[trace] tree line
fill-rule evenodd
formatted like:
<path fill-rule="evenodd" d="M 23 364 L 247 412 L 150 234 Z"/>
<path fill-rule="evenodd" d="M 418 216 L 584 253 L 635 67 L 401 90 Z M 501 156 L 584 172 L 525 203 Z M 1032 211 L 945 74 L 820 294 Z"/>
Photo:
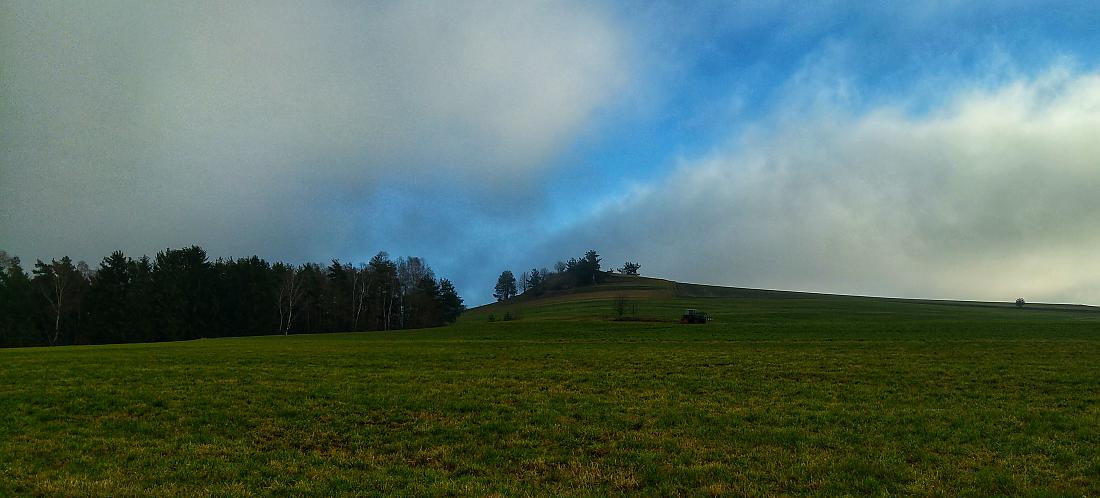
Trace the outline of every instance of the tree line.
<path fill-rule="evenodd" d="M 518 277 L 510 270 L 504 270 L 498 278 L 493 295 L 499 302 L 524 294 L 531 293 L 538 295 L 548 291 L 600 284 L 608 272 L 601 270 L 601 258 L 596 250 L 589 250 L 579 258 L 571 258 L 567 261 L 558 261 L 552 270 L 546 267 L 525 271 Z M 624 275 L 638 276 L 641 264 L 628 261 L 616 271 Z"/>
<path fill-rule="evenodd" d="M 452 282 L 439 278 L 421 257 L 393 258 L 381 251 L 367 263 L 355 265 L 334 260 L 326 266 L 314 263 L 295 265 L 280 262 L 270 263 L 257 256 L 210 261 L 202 247 L 191 247 L 161 251 L 154 257 L 131 258 L 118 251 L 104 258 L 95 270 L 82 261 L 75 263 L 68 257 L 35 264 L 28 275 L 19 259 L 0 251 L 0 347 L 169 341 L 209 337 L 384 330 L 440 326 L 454 322 L 465 307 Z"/>

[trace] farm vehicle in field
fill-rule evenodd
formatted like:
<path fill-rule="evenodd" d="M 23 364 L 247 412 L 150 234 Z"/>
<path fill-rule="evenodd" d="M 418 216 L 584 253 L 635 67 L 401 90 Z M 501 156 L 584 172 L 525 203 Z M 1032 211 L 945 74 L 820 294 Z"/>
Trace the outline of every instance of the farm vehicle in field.
<path fill-rule="evenodd" d="M 709 320 L 707 313 L 694 309 L 686 309 L 682 315 L 679 323 L 686 324 L 704 324 Z"/>

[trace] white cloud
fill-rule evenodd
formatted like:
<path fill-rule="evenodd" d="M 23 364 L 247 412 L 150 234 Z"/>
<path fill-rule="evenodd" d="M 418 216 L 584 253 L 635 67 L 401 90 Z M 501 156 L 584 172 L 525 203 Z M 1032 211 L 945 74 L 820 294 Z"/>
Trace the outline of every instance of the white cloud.
<path fill-rule="evenodd" d="M 598 212 L 581 232 L 567 235 L 568 240 L 586 240 L 616 261 L 620 257 L 641 260 L 647 271 L 679 279 L 729 285 L 902 296 L 1009 300 L 1022 295 L 1030 300 L 1100 303 L 1100 232 L 1096 224 L 1100 198 L 1100 76 L 1055 69 L 1038 78 L 1016 81 L 995 89 L 961 91 L 942 108 L 917 115 L 885 105 L 854 116 L 836 109 L 801 115 L 779 112 L 781 119 L 745 136 L 737 145 L 685 163 L 660 184 L 649 186 Z"/>
<path fill-rule="evenodd" d="M 0 236 L 9 251 L 31 257 L 72 253 L 97 257 L 116 247 L 143 251 L 197 241 L 222 254 L 265 250 L 276 256 L 301 256 L 317 243 L 322 254 L 338 250 L 327 204 L 368 195 L 380 182 L 394 181 L 409 185 L 455 181 L 477 184 L 522 181 L 538 173 L 586 127 L 593 111 L 609 103 L 626 83 L 630 69 L 626 39 L 604 13 L 586 3 L 500 2 L 99 2 L 87 5 L 40 1 L 9 4 L 0 23 L 0 118 Z M 357 227 L 370 226 L 370 219 L 358 219 Z"/>

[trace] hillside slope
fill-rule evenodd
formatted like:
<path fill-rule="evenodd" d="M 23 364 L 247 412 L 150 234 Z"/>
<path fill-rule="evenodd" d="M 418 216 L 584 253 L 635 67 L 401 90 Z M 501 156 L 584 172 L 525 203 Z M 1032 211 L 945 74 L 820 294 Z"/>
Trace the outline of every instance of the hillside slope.
<path fill-rule="evenodd" d="M 819 311 L 922 314 L 948 307 L 963 312 L 960 308 L 969 308 L 974 311 L 1062 311 L 1080 313 L 1100 313 L 1100 308 L 1086 305 L 1029 303 L 1021 310 L 1012 302 L 963 301 L 862 296 L 732 287 L 677 282 L 658 278 L 607 274 L 604 282 L 596 285 L 546 291 L 539 293 L 530 292 L 503 302 L 492 303 L 468 310 L 466 316 L 481 320 L 491 315 L 497 320 L 505 315 L 562 319 L 599 318 L 619 318 L 616 302 L 622 300 L 627 305 L 624 315 L 648 321 L 674 321 L 685 308 L 699 308 L 716 317 L 735 312 L 749 312 L 778 307 L 788 310 L 795 308 Z"/>

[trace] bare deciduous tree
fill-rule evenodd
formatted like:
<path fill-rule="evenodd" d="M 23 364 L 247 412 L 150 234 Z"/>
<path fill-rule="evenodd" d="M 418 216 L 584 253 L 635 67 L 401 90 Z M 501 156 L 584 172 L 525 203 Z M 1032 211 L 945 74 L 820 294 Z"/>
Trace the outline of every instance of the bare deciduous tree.
<path fill-rule="evenodd" d="M 49 338 L 49 345 L 55 345 L 60 335 L 62 316 L 75 305 L 75 296 L 78 284 L 77 279 L 83 278 L 68 256 L 58 260 L 51 260 L 50 265 L 41 261 L 37 261 L 33 272 L 35 276 L 34 280 L 40 292 L 49 304 L 53 315 L 54 326 L 52 334 Z"/>
<path fill-rule="evenodd" d="M 361 264 L 356 268 L 352 268 L 352 286 L 353 326 L 353 330 L 359 330 L 359 321 L 369 302 L 369 293 L 374 275 L 365 264 Z"/>
<path fill-rule="evenodd" d="M 428 278 L 434 280 L 434 273 L 423 258 L 416 257 L 400 258 L 397 263 L 397 279 L 395 292 L 397 292 L 396 296 L 400 298 L 400 312 L 401 328 L 405 326 L 405 310 L 408 294 L 414 291 L 422 280 Z"/>
<path fill-rule="evenodd" d="M 280 330 L 286 335 L 288 335 L 293 322 L 293 315 L 303 292 L 301 269 L 286 265 L 278 264 L 275 269 L 280 276 L 281 280 L 278 292 L 278 305 L 280 324 Z"/>

